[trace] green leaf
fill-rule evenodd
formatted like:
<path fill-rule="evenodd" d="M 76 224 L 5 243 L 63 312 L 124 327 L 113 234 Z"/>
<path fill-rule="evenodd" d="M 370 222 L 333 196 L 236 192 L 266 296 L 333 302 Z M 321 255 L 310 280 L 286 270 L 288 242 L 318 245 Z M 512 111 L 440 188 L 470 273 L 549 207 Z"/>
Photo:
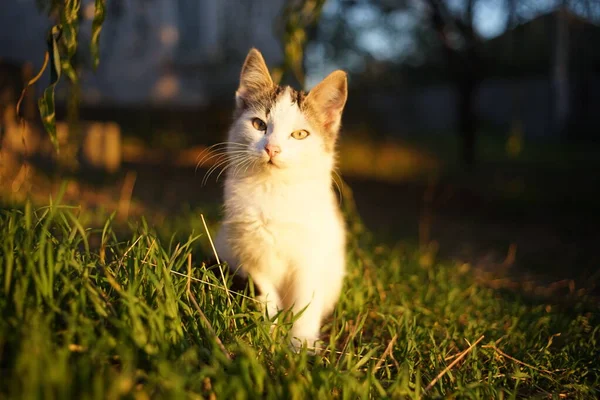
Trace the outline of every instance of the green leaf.
<path fill-rule="evenodd" d="M 290 71 L 301 85 L 304 86 L 305 76 L 302 63 L 307 39 L 306 29 L 315 24 L 319 19 L 326 0 L 300 0 L 302 1 L 289 2 L 284 11 L 283 19 L 285 22 L 283 34 L 283 44 L 284 58 L 283 65 L 275 71 L 275 81 L 278 82 L 285 71 Z"/>
<path fill-rule="evenodd" d="M 93 65 L 94 69 L 97 69 L 99 62 L 99 40 L 100 34 L 102 27 L 103 22 L 105 18 L 105 0 L 95 0 L 95 10 L 94 17 L 92 25 L 92 33 L 90 47 L 92 58 Z"/>
<path fill-rule="evenodd" d="M 59 25 L 55 25 L 50 30 L 47 40 L 48 50 L 50 57 L 50 85 L 44 91 L 42 96 L 38 102 L 39 111 L 44 126 L 50 137 L 51 141 L 57 152 L 59 151 L 56 130 L 55 99 L 55 88 L 60 78 L 62 73 L 60 55 L 58 47 L 58 41 L 61 37 L 62 31 Z"/>
<path fill-rule="evenodd" d="M 61 19 L 62 36 L 60 42 L 62 44 L 64 51 L 62 55 L 62 70 L 72 83 L 76 83 L 78 80 L 77 74 L 72 64 L 72 60 L 77 50 L 77 46 L 78 32 L 79 28 L 78 24 L 79 12 L 81 4 L 81 0 L 66 0 L 66 3 L 61 14 Z"/>

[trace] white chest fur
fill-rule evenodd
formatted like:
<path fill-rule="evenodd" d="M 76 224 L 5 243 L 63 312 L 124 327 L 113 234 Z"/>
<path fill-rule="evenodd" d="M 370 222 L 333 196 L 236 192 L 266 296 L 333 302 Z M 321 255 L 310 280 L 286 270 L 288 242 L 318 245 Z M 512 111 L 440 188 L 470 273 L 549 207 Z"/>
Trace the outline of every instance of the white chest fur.
<path fill-rule="evenodd" d="M 310 304 L 299 320 L 295 323 L 292 334 L 302 340 L 313 341 L 317 339 L 322 317 L 332 310 L 339 295 L 345 268 L 345 233 L 343 223 L 328 180 L 308 180 L 304 182 L 291 182 L 279 181 L 271 178 L 263 180 L 227 180 L 225 190 L 225 220 L 217 241 L 220 254 L 227 262 L 240 268 L 244 274 L 249 274 L 258 285 L 270 314 L 279 309 L 290 308 L 297 312 Z"/>

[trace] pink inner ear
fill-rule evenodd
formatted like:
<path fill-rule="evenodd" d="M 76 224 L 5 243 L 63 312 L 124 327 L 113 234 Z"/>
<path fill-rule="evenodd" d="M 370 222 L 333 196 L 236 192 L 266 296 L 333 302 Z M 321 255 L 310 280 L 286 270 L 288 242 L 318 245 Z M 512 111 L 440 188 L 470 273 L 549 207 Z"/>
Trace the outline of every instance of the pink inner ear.
<path fill-rule="evenodd" d="M 328 130 L 337 129 L 341 116 L 342 111 L 346 101 L 347 91 L 346 74 L 340 71 L 335 71 L 328 76 L 311 90 L 308 95 L 307 100 L 311 102 L 318 111 L 322 119 L 323 127 Z"/>
<path fill-rule="evenodd" d="M 244 99 L 247 97 L 249 90 L 245 87 L 240 87 L 236 92 L 236 98 Z"/>
<path fill-rule="evenodd" d="M 324 125 L 326 129 L 328 129 L 337 122 L 340 116 L 340 113 L 343 106 L 343 101 L 341 101 L 341 97 L 338 92 L 328 100 L 324 106 L 325 110 L 325 120 Z"/>
<path fill-rule="evenodd" d="M 326 118 L 325 119 L 324 126 L 326 129 L 330 129 L 335 123 L 338 118 L 339 113 L 338 113 L 337 109 L 335 109 L 329 108 L 327 112 L 325 114 Z"/>

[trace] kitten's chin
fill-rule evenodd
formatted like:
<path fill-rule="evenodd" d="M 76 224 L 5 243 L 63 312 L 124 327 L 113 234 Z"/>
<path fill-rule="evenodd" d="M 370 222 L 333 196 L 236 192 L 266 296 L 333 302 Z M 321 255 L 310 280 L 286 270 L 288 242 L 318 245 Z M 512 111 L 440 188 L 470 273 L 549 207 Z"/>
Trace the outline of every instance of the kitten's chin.
<path fill-rule="evenodd" d="M 281 162 L 277 161 L 271 159 L 266 162 L 265 165 L 266 168 L 274 168 L 281 169 L 282 167 Z"/>
<path fill-rule="evenodd" d="M 262 159 L 262 166 L 267 170 L 282 169 L 285 167 L 285 163 L 281 161 L 282 160 L 276 158 L 274 159 L 267 156 Z"/>

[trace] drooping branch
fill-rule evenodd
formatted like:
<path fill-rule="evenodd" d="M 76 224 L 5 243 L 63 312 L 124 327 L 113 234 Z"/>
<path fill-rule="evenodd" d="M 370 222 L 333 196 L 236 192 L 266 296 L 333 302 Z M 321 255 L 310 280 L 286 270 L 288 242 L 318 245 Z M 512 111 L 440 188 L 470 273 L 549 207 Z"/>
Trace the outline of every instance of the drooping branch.
<path fill-rule="evenodd" d="M 326 0 L 295 0 L 289 2 L 284 11 L 283 19 L 284 23 L 282 40 L 284 56 L 283 65 L 276 69 L 273 73 L 273 77 L 276 82 L 280 81 L 285 71 L 291 71 L 296 80 L 303 86 L 305 78 L 303 67 L 304 52 L 308 37 L 308 31 L 319 19 Z"/>
<path fill-rule="evenodd" d="M 81 0 L 48 0 L 48 2 L 39 2 L 40 8 L 49 14 L 56 16 L 56 22 L 49 30 L 47 40 L 47 56 L 51 62 L 43 65 L 48 65 L 50 69 L 50 84 L 45 88 L 42 96 L 38 101 L 38 105 L 42 122 L 57 152 L 58 152 L 58 143 L 56 131 L 55 100 L 55 88 L 62 75 L 66 75 L 70 82 L 76 84 L 79 80 L 73 61 L 79 45 L 79 27 Z M 105 13 L 105 0 L 95 0 L 95 13 L 92 25 L 92 33 L 90 45 L 94 68 L 99 64 L 99 37 Z M 25 88 L 25 90 L 36 81 L 31 81 Z"/>

